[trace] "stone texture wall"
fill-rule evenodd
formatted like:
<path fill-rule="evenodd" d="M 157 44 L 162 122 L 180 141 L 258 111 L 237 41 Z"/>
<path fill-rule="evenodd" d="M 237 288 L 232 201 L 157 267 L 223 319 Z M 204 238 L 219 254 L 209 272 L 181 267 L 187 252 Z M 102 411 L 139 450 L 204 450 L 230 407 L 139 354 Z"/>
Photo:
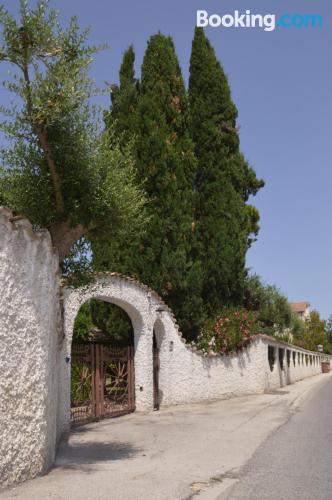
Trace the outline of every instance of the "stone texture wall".
<path fill-rule="evenodd" d="M 14 218 L 8 210 L 0 208 L 0 280 L 1 286 L 0 309 L 0 485 L 5 486 L 26 480 L 47 471 L 53 462 L 58 440 L 70 429 L 70 360 L 74 320 L 81 305 L 92 297 L 111 302 L 123 308 L 132 320 L 135 338 L 135 399 L 137 412 L 153 411 L 153 332 L 155 333 L 160 353 L 159 392 L 161 406 L 211 400 L 261 392 L 274 389 L 321 372 L 319 354 L 305 351 L 261 335 L 257 336 L 248 348 L 238 355 L 207 357 L 185 344 L 171 311 L 151 289 L 132 279 L 114 273 L 98 275 L 94 283 L 82 289 L 63 288 L 63 319 L 60 310 L 60 284 L 57 259 L 48 232 L 33 232 L 29 222 L 21 218 Z M 269 346 L 275 349 L 275 363 L 270 367 L 268 354 Z M 284 350 L 284 364 L 280 365 L 278 348 Z M 292 352 L 296 350 L 295 365 Z M 291 354 L 288 364 L 287 349 Z"/>
<path fill-rule="evenodd" d="M 158 319 L 155 325 L 160 352 L 160 376 L 159 381 L 161 406 L 200 401 L 226 398 L 269 391 L 317 374 L 321 373 L 320 355 L 276 340 L 264 335 L 257 335 L 248 348 L 236 355 L 224 356 L 206 357 L 199 353 L 195 352 L 182 342 L 176 327 L 168 313 L 162 313 L 162 319 Z M 273 370 L 271 370 L 268 357 L 269 345 L 275 349 L 275 359 Z M 280 366 L 278 348 L 284 352 L 284 360 L 283 367 Z M 290 353 L 290 364 L 287 363 L 287 349 Z M 292 352 L 297 354 L 294 366 Z M 298 352 L 302 358 L 299 364 L 298 360 Z"/>
<path fill-rule="evenodd" d="M 262 335 L 257 335 L 248 348 L 238 355 L 209 357 L 193 350 L 182 338 L 173 314 L 156 293 L 135 280 L 113 273 L 100 275 L 94 284 L 82 290 L 66 289 L 64 293 L 65 343 L 62 359 L 70 358 L 73 326 L 74 320 L 81 305 L 89 299 L 94 298 L 112 302 L 123 308 L 132 320 L 135 338 L 135 399 L 137 411 L 151 411 L 153 407 L 153 367 L 152 338 L 154 331 L 160 351 L 159 392 L 160 407 L 164 406 L 210 400 L 257 393 L 277 388 L 315 374 L 322 373 L 318 355 Z M 60 393 L 60 433 L 69 430 L 69 404 L 70 396 L 69 389 L 70 363 L 61 368 L 62 386 Z M 288 367 L 286 350 L 295 351 L 308 356 L 308 362 L 292 364 Z M 272 372 L 268 360 L 268 348 L 269 344 L 276 349 L 276 360 Z M 279 365 L 278 348 L 284 349 L 284 368 Z M 316 362 L 311 364 L 309 355 Z"/>
<path fill-rule="evenodd" d="M 59 283 L 57 259 L 53 252 L 50 237 L 47 232 L 34 233 L 29 222 L 25 219 L 13 218 L 8 210 L 0 208 L 0 281 L 1 285 L 0 308 L 0 484 L 7 485 L 33 477 L 47 470 L 53 462 L 55 449 L 55 434 L 57 399 L 57 361 L 59 316 L 58 303 Z"/>
<path fill-rule="evenodd" d="M 323 356 L 318 353 L 299 348 L 283 342 L 279 342 L 272 338 L 263 336 L 261 338 L 264 351 L 264 363 L 263 370 L 265 375 L 264 388 L 266 390 L 276 389 L 322 372 L 321 365 L 322 358 L 331 360 L 331 356 Z M 272 367 L 268 360 L 268 346 L 274 350 L 274 362 Z"/>

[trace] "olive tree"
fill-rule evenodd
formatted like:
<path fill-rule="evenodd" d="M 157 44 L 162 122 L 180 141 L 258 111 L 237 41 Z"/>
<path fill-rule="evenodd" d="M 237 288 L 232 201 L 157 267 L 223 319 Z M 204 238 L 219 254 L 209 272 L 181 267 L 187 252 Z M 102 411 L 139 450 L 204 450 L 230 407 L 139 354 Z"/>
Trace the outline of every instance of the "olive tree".
<path fill-rule="evenodd" d="M 13 98 L 10 106 L 1 105 L 1 111 L 5 114 L 1 126 L 6 138 L 1 154 L 0 187 L 0 203 L 12 209 L 15 214 L 21 214 L 28 217 L 36 228 L 47 228 L 50 232 L 54 246 L 58 250 L 60 262 L 64 262 L 85 238 L 111 235 L 115 238 L 139 229 L 144 223 L 144 195 L 135 182 L 134 166 L 129 148 L 120 148 L 115 139 L 110 149 L 109 130 L 106 136 L 101 127 L 101 113 L 90 103 L 97 91 L 88 73 L 94 54 L 104 47 L 89 46 L 87 42 L 88 30 L 81 31 L 76 18 L 71 18 L 67 27 L 63 28 L 58 21 L 58 13 L 50 8 L 47 0 L 40 0 L 34 9 L 30 9 L 26 0 L 21 0 L 19 20 L 0 6 L 0 25 L 2 29 L 0 44 L 0 61 L 12 71 L 3 83 Z"/>

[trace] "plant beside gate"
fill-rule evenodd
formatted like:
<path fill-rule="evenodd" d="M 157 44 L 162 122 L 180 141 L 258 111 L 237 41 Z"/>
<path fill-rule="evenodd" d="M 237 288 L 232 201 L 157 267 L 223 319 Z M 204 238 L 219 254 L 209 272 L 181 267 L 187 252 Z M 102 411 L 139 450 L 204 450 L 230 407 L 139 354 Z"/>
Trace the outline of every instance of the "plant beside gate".
<path fill-rule="evenodd" d="M 196 341 L 191 344 L 204 353 L 204 354 L 212 356 L 216 354 L 228 354 L 240 351 L 247 346 L 250 341 L 259 330 L 259 324 L 256 313 L 242 309 L 229 307 L 224 309 L 214 318 L 206 321 L 201 329 Z"/>

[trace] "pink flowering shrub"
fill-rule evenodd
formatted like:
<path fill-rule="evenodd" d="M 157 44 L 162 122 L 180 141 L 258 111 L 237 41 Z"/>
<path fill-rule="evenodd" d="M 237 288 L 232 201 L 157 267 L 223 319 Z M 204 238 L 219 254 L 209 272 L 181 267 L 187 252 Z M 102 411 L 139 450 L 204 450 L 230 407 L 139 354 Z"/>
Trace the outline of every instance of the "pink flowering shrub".
<path fill-rule="evenodd" d="M 212 320 L 206 321 L 202 328 L 196 340 L 193 344 L 205 353 L 211 355 L 215 353 L 227 354 L 241 350 L 248 344 L 253 336 L 259 332 L 259 323 L 254 312 L 239 308 L 226 308 Z"/>

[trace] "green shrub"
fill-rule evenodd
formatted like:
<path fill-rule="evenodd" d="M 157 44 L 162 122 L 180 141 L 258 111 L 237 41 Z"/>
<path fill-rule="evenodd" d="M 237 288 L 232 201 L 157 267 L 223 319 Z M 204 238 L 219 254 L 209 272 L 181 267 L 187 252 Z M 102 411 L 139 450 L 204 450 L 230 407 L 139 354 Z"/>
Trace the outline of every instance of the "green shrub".
<path fill-rule="evenodd" d="M 260 277 L 256 275 L 247 276 L 244 292 L 244 307 L 252 311 L 257 311 L 257 318 L 261 324 L 264 331 L 267 335 L 277 336 L 284 335 L 284 331 L 290 328 L 292 323 L 292 312 L 286 296 L 274 285 L 267 285 L 262 282 Z"/>
<path fill-rule="evenodd" d="M 236 352 L 246 347 L 254 335 L 259 333 L 259 325 L 255 313 L 241 308 L 225 308 L 212 320 L 206 321 L 201 329 L 197 339 L 193 344 L 205 353 L 216 353 L 227 354 L 232 352 Z"/>

